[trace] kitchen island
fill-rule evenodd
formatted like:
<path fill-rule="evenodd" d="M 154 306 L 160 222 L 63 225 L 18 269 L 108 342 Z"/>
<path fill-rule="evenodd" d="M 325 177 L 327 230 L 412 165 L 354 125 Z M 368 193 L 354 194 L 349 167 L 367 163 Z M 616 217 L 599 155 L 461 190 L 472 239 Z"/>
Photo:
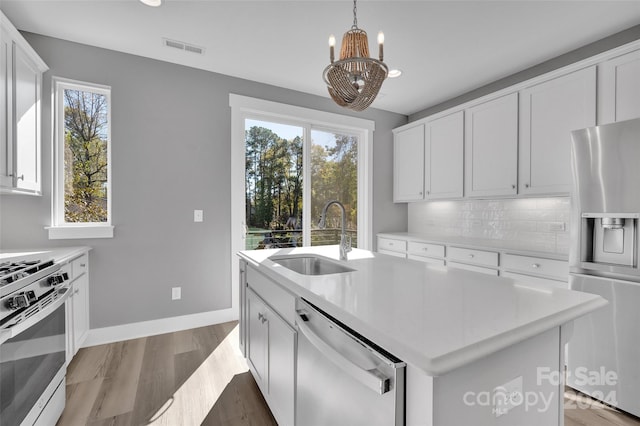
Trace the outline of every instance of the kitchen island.
<path fill-rule="evenodd" d="M 467 271 L 446 268 L 355 249 L 348 254 L 348 260 L 340 262 L 338 246 L 240 251 L 242 284 L 261 296 L 265 304 L 294 334 L 291 360 L 295 360 L 295 300 L 303 298 L 365 338 L 406 363 L 406 425 L 554 425 L 563 423 L 563 388 L 564 346 L 570 337 L 573 320 L 605 305 L 606 301 L 598 296 L 550 287 L 533 286 L 508 278 L 494 277 Z M 321 275 L 307 275 L 296 272 L 273 261 L 274 256 L 309 255 L 320 256 L 351 271 Z M 241 343 L 246 354 L 251 343 L 245 300 L 241 302 Z M 280 423 L 293 424 L 293 407 L 271 409 Z M 261 389 L 269 403 L 280 398 L 273 393 L 273 387 L 262 385 Z M 266 378 L 251 368 L 259 383 Z M 246 297 L 247 291 L 240 290 L 241 297 Z"/>

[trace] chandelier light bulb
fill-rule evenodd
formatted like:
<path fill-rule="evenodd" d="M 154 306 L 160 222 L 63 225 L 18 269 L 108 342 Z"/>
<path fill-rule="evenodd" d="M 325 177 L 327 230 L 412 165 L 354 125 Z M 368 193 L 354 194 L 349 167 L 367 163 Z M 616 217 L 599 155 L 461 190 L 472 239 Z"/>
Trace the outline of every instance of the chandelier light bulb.
<path fill-rule="evenodd" d="M 332 33 L 329 38 L 330 56 L 330 62 L 333 63 L 334 61 L 334 50 L 336 39 L 335 41 L 335 37 Z"/>
<path fill-rule="evenodd" d="M 377 40 L 379 45 L 379 60 L 382 61 L 383 61 L 384 54 L 383 51 L 384 38 L 384 34 L 381 30 L 378 34 Z"/>

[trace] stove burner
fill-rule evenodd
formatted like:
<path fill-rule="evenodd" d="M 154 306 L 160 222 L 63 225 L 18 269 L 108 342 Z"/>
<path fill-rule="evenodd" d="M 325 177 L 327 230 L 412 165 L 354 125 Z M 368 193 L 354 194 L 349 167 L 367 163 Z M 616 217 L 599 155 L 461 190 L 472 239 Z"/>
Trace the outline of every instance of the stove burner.
<path fill-rule="evenodd" d="M 35 273 L 54 264 L 55 263 L 51 260 L 44 262 L 37 260 L 32 260 L 28 261 L 16 261 L 14 262 L 10 261 L 0 264 L 0 286 L 6 285 Z"/>

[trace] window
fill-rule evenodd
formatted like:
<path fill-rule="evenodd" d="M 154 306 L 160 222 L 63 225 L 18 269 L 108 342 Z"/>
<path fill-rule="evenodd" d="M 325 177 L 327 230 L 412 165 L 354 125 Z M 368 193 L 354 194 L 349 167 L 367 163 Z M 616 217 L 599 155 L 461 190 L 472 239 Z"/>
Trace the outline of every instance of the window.
<path fill-rule="evenodd" d="M 284 124 L 280 122 L 245 118 L 245 222 L 247 226 L 244 249 L 282 248 L 306 245 L 330 245 L 340 243 L 341 212 L 336 206 L 328 209 L 325 229 L 318 228 L 317 221 L 326 203 L 332 200 L 338 200 L 344 205 L 346 213 L 345 230 L 353 245 L 357 248 L 358 208 L 358 146 L 361 139 L 356 133 L 350 134 L 341 129 L 321 128 L 306 124 Z M 310 226 L 303 226 L 308 216 Z"/>
<path fill-rule="evenodd" d="M 49 239 L 68 238 L 108 238 L 113 236 L 113 228 L 111 224 L 111 176 L 110 87 L 55 78 L 54 83 L 54 154 L 52 210 L 52 225 L 49 229 Z"/>
<path fill-rule="evenodd" d="M 317 228 L 318 215 L 327 201 L 336 199 L 344 204 L 347 210 L 346 230 L 352 236 L 352 246 L 370 250 L 372 238 L 372 197 L 371 193 L 373 121 L 231 94 L 232 119 L 231 182 L 232 252 L 263 247 L 305 246 L 337 243 L 341 224 L 340 210 L 333 205 L 328 212 L 325 231 Z M 232 273 L 235 279 L 237 262 L 233 258 Z"/>

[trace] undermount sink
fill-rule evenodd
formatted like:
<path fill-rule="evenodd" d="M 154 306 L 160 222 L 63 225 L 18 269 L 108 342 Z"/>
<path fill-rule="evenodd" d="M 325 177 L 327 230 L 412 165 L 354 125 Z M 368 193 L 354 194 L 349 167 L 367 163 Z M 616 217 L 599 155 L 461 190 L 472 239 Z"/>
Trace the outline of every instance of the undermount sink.
<path fill-rule="evenodd" d="M 268 259 L 282 266 L 297 273 L 305 275 L 324 275 L 351 272 L 355 270 L 330 260 L 322 257 L 311 255 L 285 255 L 281 256 L 273 256 Z"/>

